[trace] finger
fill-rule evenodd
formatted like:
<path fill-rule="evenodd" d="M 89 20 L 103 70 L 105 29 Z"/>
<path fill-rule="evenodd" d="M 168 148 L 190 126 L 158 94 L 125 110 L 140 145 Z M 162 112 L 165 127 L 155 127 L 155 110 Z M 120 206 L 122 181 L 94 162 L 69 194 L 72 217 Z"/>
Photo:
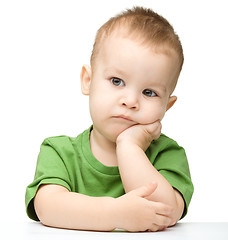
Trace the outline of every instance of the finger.
<path fill-rule="evenodd" d="M 150 232 L 154 232 L 159 231 L 163 228 L 162 227 L 155 224 L 151 224 L 150 228 L 146 231 Z"/>
<path fill-rule="evenodd" d="M 143 197 L 144 198 L 151 195 L 155 190 L 157 187 L 157 183 L 153 182 L 152 182 L 148 184 L 138 188 L 130 192 L 132 193 L 130 194 L 134 194 L 140 197 Z"/>
<path fill-rule="evenodd" d="M 159 137 L 161 133 L 162 126 L 160 121 L 157 121 L 155 127 L 156 127 L 154 131 L 154 139 L 160 138 Z"/>
<path fill-rule="evenodd" d="M 160 202 L 151 202 L 152 208 L 155 210 L 156 214 L 167 216 L 169 216 L 173 213 L 174 209 L 174 208 L 170 206 Z"/>
<path fill-rule="evenodd" d="M 162 125 L 161 125 L 160 121 L 157 121 L 151 124 L 145 125 L 146 127 L 146 131 L 151 135 L 155 137 L 159 137 L 161 132 Z"/>
<path fill-rule="evenodd" d="M 164 228 L 169 226 L 173 221 L 171 217 L 169 217 L 161 215 L 156 215 L 154 219 L 154 224 L 158 225 L 159 226 L 161 227 L 159 228 Z"/>

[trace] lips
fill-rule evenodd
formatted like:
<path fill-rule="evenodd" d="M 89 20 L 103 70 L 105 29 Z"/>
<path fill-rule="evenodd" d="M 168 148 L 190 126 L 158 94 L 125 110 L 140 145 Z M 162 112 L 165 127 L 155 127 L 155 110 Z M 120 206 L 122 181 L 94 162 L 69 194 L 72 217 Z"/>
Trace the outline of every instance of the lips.
<path fill-rule="evenodd" d="M 134 122 L 131 118 L 125 115 L 121 115 L 113 117 L 119 119 L 120 119 L 132 122 Z"/>

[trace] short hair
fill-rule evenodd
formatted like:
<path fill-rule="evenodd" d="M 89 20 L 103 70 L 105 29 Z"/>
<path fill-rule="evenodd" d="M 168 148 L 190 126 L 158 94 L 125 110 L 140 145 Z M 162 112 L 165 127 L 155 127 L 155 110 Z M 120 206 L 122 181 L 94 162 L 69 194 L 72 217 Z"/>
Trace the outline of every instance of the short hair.
<path fill-rule="evenodd" d="M 180 71 L 181 71 L 184 60 L 182 45 L 177 34 L 175 33 L 173 28 L 171 24 L 164 18 L 150 9 L 141 7 L 133 7 L 132 9 L 128 9 L 117 15 L 111 18 L 104 24 L 98 29 L 95 40 L 90 60 L 91 66 L 95 65 L 95 57 L 98 55 L 100 47 L 102 46 L 102 41 L 112 34 L 114 30 L 122 29 L 120 27 L 125 27 L 124 31 L 130 39 L 131 36 L 136 40 L 141 41 L 142 44 L 147 45 L 164 52 L 169 54 L 173 50 L 178 54 Z"/>

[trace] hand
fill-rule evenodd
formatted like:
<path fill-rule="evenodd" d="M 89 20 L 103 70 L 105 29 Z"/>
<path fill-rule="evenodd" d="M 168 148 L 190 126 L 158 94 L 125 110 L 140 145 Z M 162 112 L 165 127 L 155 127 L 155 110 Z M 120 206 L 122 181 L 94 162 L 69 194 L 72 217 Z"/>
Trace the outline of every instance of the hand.
<path fill-rule="evenodd" d="M 138 124 L 128 128 L 120 134 L 117 138 L 116 143 L 117 145 L 121 143 L 122 142 L 132 143 L 135 144 L 145 151 L 149 146 L 151 142 L 159 137 L 161 133 L 161 125 L 160 120 L 157 120 L 156 122 L 149 124 L 144 125 L 140 124 Z"/>
<path fill-rule="evenodd" d="M 159 202 L 153 202 L 145 199 L 155 191 L 157 184 L 155 183 L 151 183 L 131 191 L 124 195 L 116 199 L 117 208 L 116 209 L 116 215 L 114 216 L 116 220 L 116 224 L 117 228 L 125 229 L 125 230 L 133 232 L 144 231 L 156 231 L 163 230 L 174 223 L 174 219 L 170 218 L 173 211 L 173 208 L 169 206 Z"/>

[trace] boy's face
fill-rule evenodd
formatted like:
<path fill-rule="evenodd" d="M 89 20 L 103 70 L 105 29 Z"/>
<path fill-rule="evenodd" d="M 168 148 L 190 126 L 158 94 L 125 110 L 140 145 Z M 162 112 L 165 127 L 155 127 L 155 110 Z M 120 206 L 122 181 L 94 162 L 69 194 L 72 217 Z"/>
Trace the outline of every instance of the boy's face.
<path fill-rule="evenodd" d="M 82 88 L 83 93 L 90 96 L 90 112 L 93 123 L 93 131 L 111 141 L 115 142 L 118 135 L 128 128 L 136 124 L 148 124 L 162 119 L 166 111 L 173 105 L 176 100 L 175 96 L 170 97 L 171 92 L 178 76 L 178 59 L 175 54 L 169 55 L 157 53 L 151 49 L 147 48 L 128 38 L 114 35 L 107 38 L 104 42 L 96 59 L 95 67 L 91 74 L 89 66 L 84 66 L 81 74 Z"/>

